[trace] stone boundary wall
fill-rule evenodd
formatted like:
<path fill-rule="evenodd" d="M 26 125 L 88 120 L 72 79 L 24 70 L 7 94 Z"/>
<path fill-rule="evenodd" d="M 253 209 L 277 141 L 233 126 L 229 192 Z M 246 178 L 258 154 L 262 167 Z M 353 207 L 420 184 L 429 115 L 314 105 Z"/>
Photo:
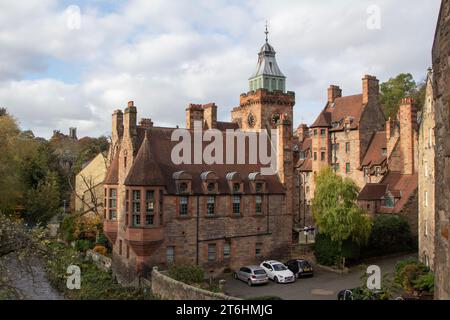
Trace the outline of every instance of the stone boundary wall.
<path fill-rule="evenodd" d="M 112 259 L 105 256 L 95 252 L 91 250 L 87 250 L 86 255 L 87 259 L 92 261 L 96 266 L 105 271 L 109 271 L 110 270 L 112 266 Z"/>
<path fill-rule="evenodd" d="M 241 300 L 241 299 L 225 295 L 225 294 L 211 292 L 209 291 L 194 287 L 173 279 L 163 274 L 158 271 L 157 267 L 154 267 L 151 274 L 151 289 L 153 294 L 161 299 L 166 300 Z"/>

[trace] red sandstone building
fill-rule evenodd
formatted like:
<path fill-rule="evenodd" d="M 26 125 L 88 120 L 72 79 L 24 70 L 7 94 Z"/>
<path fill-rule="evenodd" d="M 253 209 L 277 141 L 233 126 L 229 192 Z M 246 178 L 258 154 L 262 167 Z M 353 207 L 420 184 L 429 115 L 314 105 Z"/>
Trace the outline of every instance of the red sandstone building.
<path fill-rule="evenodd" d="M 275 129 L 278 136 L 277 175 L 260 175 L 262 164 L 190 164 L 174 165 L 171 159 L 171 152 L 176 143 L 171 141 L 171 135 L 176 128 L 157 127 L 148 119 L 143 119 L 137 124 L 137 108 L 131 101 L 123 112 L 119 110 L 114 112 L 112 120 L 112 141 L 110 155 L 111 163 L 104 183 L 105 213 L 104 230 L 113 245 L 113 268 L 119 279 L 129 282 L 155 265 L 166 266 L 173 263 L 186 262 L 202 265 L 208 270 L 219 270 L 258 262 L 266 258 L 279 258 L 289 255 L 292 241 L 293 165 L 292 153 L 293 135 L 292 119 L 295 96 L 293 92 L 285 92 L 285 78 L 277 66 L 274 48 L 266 41 L 259 54 L 257 70 L 250 80 L 250 92 L 241 96 L 240 105 L 232 111 L 233 122 L 218 122 L 217 117 L 217 108 L 215 104 L 199 105 L 189 105 L 186 111 L 186 128 L 192 131 L 195 121 L 201 121 L 205 129 L 218 129 L 225 137 L 225 130 L 240 128 L 244 131 L 259 131 L 263 129 Z"/>
<path fill-rule="evenodd" d="M 418 177 L 417 172 L 418 152 L 417 148 L 418 138 L 418 127 L 413 101 L 409 98 L 401 100 L 398 113 L 395 119 L 385 119 L 379 100 L 379 82 L 375 77 L 367 75 L 362 79 L 362 94 L 347 96 L 342 96 L 342 90 L 337 86 L 329 86 L 327 104 L 311 127 L 301 124 L 297 130 L 295 138 L 296 186 L 294 205 L 294 220 L 301 225 L 313 224 L 310 205 L 315 189 L 315 177 L 322 168 L 330 165 L 338 175 L 352 179 L 361 190 L 358 199 L 360 206 L 370 214 L 404 214 L 410 223 L 413 233 L 417 233 L 417 217 L 418 213 L 417 200 Z"/>
<path fill-rule="evenodd" d="M 277 135 L 276 174 L 261 176 L 262 163 L 250 164 L 248 152 L 243 164 L 186 164 L 176 165 L 172 162 L 171 153 L 176 144 L 171 138 L 176 128 L 156 127 L 150 119 L 137 120 L 137 109 L 132 101 L 123 112 L 117 109 L 112 116 L 112 141 L 109 157 L 111 161 L 104 184 L 105 221 L 103 229 L 113 245 L 113 268 L 120 280 L 131 282 L 155 265 L 166 267 L 170 264 L 184 262 L 202 265 L 209 271 L 217 271 L 257 263 L 267 258 L 274 259 L 290 256 L 292 244 L 296 242 L 302 227 L 314 224 L 309 207 L 315 188 L 314 177 L 324 166 L 331 166 L 339 174 L 353 179 L 362 190 L 359 197 L 360 205 L 369 212 L 395 214 L 406 211 L 407 216 L 417 225 L 417 180 L 416 115 L 410 99 L 402 100 L 397 118 L 386 121 L 380 107 L 378 80 L 372 76 L 364 76 L 361 95 L 343 96 L 339 86 L 330 86 L 326 106 L 312 126 L 301 125 L 294 135 L 292 123 L 295 93 L 285 91 L 286 79 L 277 65 L 274 48 L 266 41 L 260 51 L 256 72 L 249 80 L 249 92 L 240 96 L 240 105 L 232 110 L 232 122 L 220 122 L 217 118 L 217 106 L 213 103 L 202 105 L 190 104 L 186 110 L 186 129 L 193 134 L 194 124 L 199 122 L 204 129 L 216 129 L 226 141 L 226 131 L 240 129 L 244 132 L 257 132 L 274 129 Z M 204 142 L 200 147 L 202 152 L 206 147 Z"/>

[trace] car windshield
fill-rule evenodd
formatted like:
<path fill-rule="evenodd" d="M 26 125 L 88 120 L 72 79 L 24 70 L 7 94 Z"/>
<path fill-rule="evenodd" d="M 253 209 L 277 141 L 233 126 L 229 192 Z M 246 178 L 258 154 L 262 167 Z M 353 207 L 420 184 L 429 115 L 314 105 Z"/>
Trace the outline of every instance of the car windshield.
<path fill-rule="evenodd" d="M 262 269 L 256 269 L 258 270 L 254 270 L 254 274 L 257 275 L 262 275 L 266 274 L 264 270 Z"/>
<path fill-rule="evenodd" d="M 288 269 L 283 265 L 281 264 L 274 264 L 273 267 L 275 271 L 284 271 Z"/>

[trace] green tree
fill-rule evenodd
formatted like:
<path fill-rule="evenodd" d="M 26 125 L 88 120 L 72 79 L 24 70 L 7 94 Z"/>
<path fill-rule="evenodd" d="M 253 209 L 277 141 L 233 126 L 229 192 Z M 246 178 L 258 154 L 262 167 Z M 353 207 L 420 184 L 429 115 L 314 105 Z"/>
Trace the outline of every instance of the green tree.
<path fill-rule="evenodd" d="M 45 223 L 47 222 L 60 211 L 60 198 L 58 178 L 56 173 L 51 172 L 47 174 L 43 180 L 39 181 L 36 187 L 28 190 L 27 195 L 26 207 L 29 220 L 32 222 Z"/>
<path fill-rule="evenodd" d="M 410 73 L 402 73 L 388 80 L 380 85 L 380 101 L 386 117 L 395 118 L 401 99 L 407 97 L 412 97 L 414 100 L 414 104 L 417 110 L 421 110 L 425 100 L 425 81 L 417 84 Z"/>
<path fill-rule="evenodd" d="M 357 204 L 358 188 L 353 181 L 348 178 L 344 179 L 340 176 L 334 173 L 332 169 L 328 167 L 320 172 L 316 178 L 316 186 L 315 195 L 312 204 L 313 214 L 317 224 L 320 233 L 328 237 L 337 244 L 338 248 L 339 257 L 343 258 L 343 244 L 346 240 L 350 239 L 361 246 L 366 244 L 370 235 L 371 229 L 371 221 L 363 211 Z M 346 259 L 342 259 L 343 266 Z"/>
<path fill-rule="evenodd" d="M 18 206 L 22 196 L 23 191 L 25 187 L 20 174 L 20 161 L 21 159 L 17 152 L 17 151 L 22 149 L 18 147 L 19 140 L 18 137 L 20 131 L 15 120 L 5 113 L 0 119 L 0 183 L 0 212 L 9 212 L 14 210 Z"/>

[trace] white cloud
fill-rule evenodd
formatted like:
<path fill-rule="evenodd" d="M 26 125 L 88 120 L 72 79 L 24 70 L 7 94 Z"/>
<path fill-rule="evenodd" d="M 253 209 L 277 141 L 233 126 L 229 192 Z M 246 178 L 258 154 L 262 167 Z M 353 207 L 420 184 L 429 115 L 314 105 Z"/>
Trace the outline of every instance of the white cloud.
<path fill-rule="evenodd" d="M 151 117 L 157 125 L 184 125 L 184 108 L 189 103 L 215 102 L 220 106 L 219 115 L 223 120 L 229 120 L 229 111 L 238 104 L 240 93 L 247 90 L 247 80 L 256 65 L 257 53 L 264 40 L 263 30 L 265 21 L 269 19 L 271 44 L 276 48 L 279 66 L 288 78 L 288 89 L 296 91 L 297 103 L 295 114 L 296 125 L 301 121 L 312 122 L 324 104 L 328 84 L 341 85 L 345 95 L 361 92 L 361 78 L 365 73 L 375 74 L 383 81 L 401 72 L 411 72 L 419 80 L 430 65 L 430 53 L 440 1 L 335 0 L 311 1 L 191 1 L 135 0 L 118 4 L 115 11 L 102 11 L 103 1 L 92 2 L 87 6 L 81 5 L 81 29 L 72 31 L 67 28 L 67 12 L 54 1 L 1 1 L 0 9 L 0 105 L 5 106 L 20 120 L 23 127 L 34 129 L 38 135 L 49 136 L 53 129 L 67 130 L 68 126 L 79 126 L 79 136 L 107 133 L 110 129 L 110 115 L 114 109 L 125 105 L 128 100 L 135 100 L 141 117 Z M 381 30 L 370 31 L 366 28 L 367 6 L 376 4 L 381 8 Z M 69 65 L 68 69 L 47 74 L 48 68 L 54 67 L 55 59 Z M 67 80 L 71 68 L 82 75 L 74 81 Z"/>

